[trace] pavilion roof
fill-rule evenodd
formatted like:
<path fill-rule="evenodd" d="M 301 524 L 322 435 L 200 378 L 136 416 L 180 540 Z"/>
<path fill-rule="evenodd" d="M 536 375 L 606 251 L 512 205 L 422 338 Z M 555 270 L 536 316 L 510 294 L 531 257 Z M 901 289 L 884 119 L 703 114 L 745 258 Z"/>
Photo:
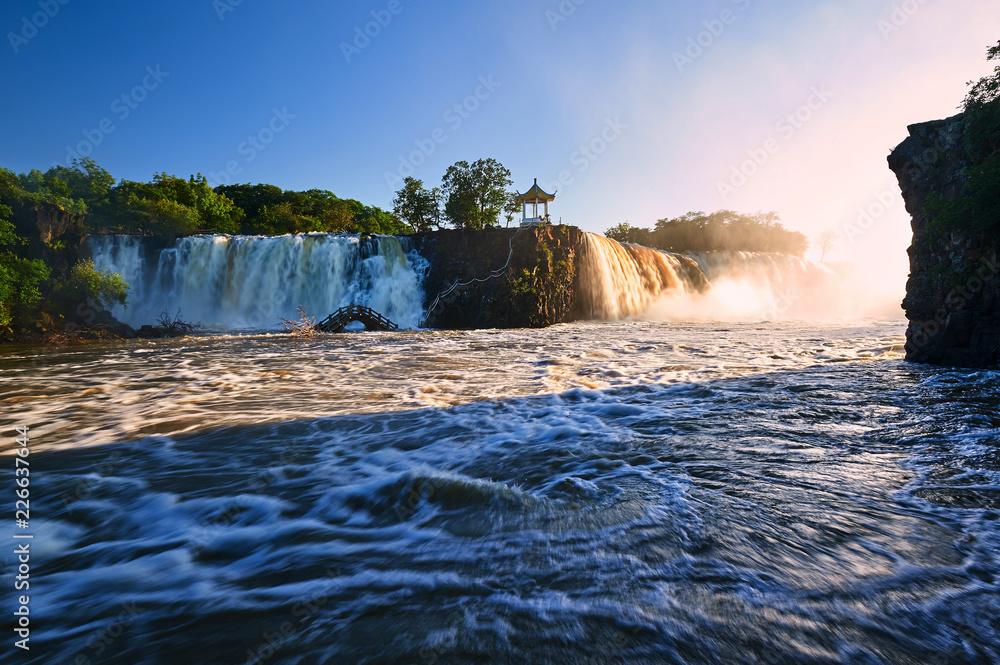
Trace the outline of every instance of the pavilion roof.
<path fill-rule="evenodd" d="M 547 193 L 539 187 L 536 178 L 534 184 L 527 192 L 518 195 L 517 202 L 519 203 L 539 201 L 553 201 L 556 195 Z"/>

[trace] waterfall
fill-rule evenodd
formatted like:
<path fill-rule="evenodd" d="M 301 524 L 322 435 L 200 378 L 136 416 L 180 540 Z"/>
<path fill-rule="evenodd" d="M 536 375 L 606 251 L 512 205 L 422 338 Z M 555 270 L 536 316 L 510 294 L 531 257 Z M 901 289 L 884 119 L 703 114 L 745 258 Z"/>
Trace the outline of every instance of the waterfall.
<path fill-rule="evenodd" d="M 851 264 L 828 265 L 815 263 L 798 257 L 784 254 L 751 252 L 711 252 L 691 254 L 712 284 L 712 293 L 691 309 L 679 308 L 679 313 L 688 318 L 696 308 L 701 313 L 693 318 L 702 318 L 716 311 L 715 318 L 793 319 L 808 320 L 855 318 L 870 315 L 876 308 L 865 300 L 866 285 L 861 283 Z"/>
<path fill-rule="evenodd" d="M 129 308 L 113 307 L 114 317 L 135 327 L 156 322 L 164 312 L 220 330 L 272 330 L 280 327 L 279 318 L 297 320 L 300 306 L 319 321 L 346 304 L 368 305 L 404 328 L 417 328 L 423 316 L 423 280 L 430 266 L 404 238 L 385 236 L 364 239 L 346 235 L 308 234 L 272 237 L 208 235 L 180 238 L 164 249 L 155 247 L 150 239 L 122 236 L 93 237 L 88 241 L 97 269 L 121 273 L 130 286 Z M 596 320 L 644 319 L 661 320 L 754 320 L 856 318 L 886 313 L 865 300 L 871 286 L 845 266 L 817 264 L 789 255 L 745 252 L 673 253 L 621 242 L 585 232 L 578 253 L 578 269 L 573 318 Z"/>
<path fill-rule="evenodd" d="M 641 314 L 657 300 L 669 295 L 692 296 L 708 288 L 708 280 L 696 261 L 690 257 L 669 253 L 638 245 L 621 243 L 595 234 L 585 233 L 579 274 L 580 300 L 578 304 L 584 317 L 591 319 L 615 320 Z"/>
<path fill-rule="evenodd" d="M 835 265 L 817 264 L 791 255 L 751 252 L 716 252 L 677 254 L 632 244 L 622 244 L 604 237 L 587 233 L 584 237 L 579 276 L 578 311 L 581 318 L 611 320 L 634 317 L 658 320 L 752 320 L 857 318 L 885 314 L 884 305 L 865 298 L 866 286 L 849 264 Z"/>
<path fill-rule="evenodd" d="M 422 283 L 428 262 L 404 245 L 407 240 L 385 235 L 370 239 L 341 235 L 311 234 L 272 237 L 205 235 L 182 238 L 158 252 L 150 249 L 141 238 L 122 236 L 95 237 L 88 240 L 97 269 L 121 273 L 130 286 L 129 308 L 114 307 L 113 316 L 135 327 L 155 323 L 163 311 L 173 315 L 180 309 L 182 319 L 221 329 L 273 329 L 279 327 L 279 318 L 299 319 L 298 307 L 305 307 L 308 314 L 320 320 L 344 305 L 359 304 L 372 307 L 402 327 L 415 328 L 420 321 L 424 296 Z"/>

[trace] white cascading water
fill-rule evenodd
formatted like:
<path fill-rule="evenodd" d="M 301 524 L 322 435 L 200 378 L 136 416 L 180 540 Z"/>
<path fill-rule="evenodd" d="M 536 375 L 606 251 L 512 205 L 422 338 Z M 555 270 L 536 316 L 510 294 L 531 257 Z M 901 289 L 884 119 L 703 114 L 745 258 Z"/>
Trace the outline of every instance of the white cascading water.
<path fill-rule="evenodd" d="M 241 236 L 196 236 L 179 239 L 170 247 L 156 252 L 140 238 L 124 236 L 93 237 L 89 241 L 97 269 L 120 273 L 130 285 L 129 308 L 114 307 L 112 314 L 134 327 L 155 323 L 163 313 L 218 329 L 274 329 L 280 327 L 279 319 L 299 319 L 299 306 L 318 321 L 345 305 L 358 304 L 370 306 L 404 328 L 417 328 L 423 314 L 424 294 L 422 284 L 429 262 L 403 245 L 408 240 L 384 235 L 370 241 L 343 235 L 309 234 L 277 237 Z M 632 244 L 624 244 L 586 232 L 578 261 L 579 277 L 576 312 L 580 318 L 598 320 L 637 318 L 660 320 L 754 320 L 854 318 L 876 314 L 875 304 L 864 302 L 865 284 L 842 265 L 835 268 L 786 255 L 748 252 L 672 253 Z"/>
<path fill-rule="evenodd" d="M 708 285 L 705 275 L 694 260 L 686 256 L 668 253 L 635 244 L 624 244 L 595 234 L 585 233 L 583 250 L 580 262 L 580 294 L 582 310 L 587 318 L 613 320 L 640 315 L 659 299 L 668 296 L 690 297 L 706 289 Z"/>
<path fill-rule="evenodd" d="M 719 320 L 836 319 L 884 316 L 893 310 L 880 301 L 865 296 L 870 290 L 850 265 L 829 266 L 782 254 L 746 252 L 717 252 L 677 254 L 632 244 L 624 244 L 587 232 L 580 262 L 580 296 L 584 318 L 611 320 L 633 317 L 647 319 L 680 320 Z"/>
<path fill-rule="evenodd" d="M 181 319 L 220 329 L 272 329 L 280 327 L 280 318 L 298 320 L 298 307 L 304 307 L 309 315 L 319 320 L 343 306 L 357 304 L 371 307 L 404 328 L 416 328 L 421 318 L 424 297 L 422 282 L 428 263 L 414 251 L 407 252 L 399 238 L 384 235 L 367 241 L 355 236 L 311 234 L 269 237 L 209 235 L 180 238 L 171 247 L 158 251 L 144 251 L 142 238 L 122 236 L 93 237 L 88 240 L 97 269 L 121 273 L 130 286 L 129 308 L 114 307 L 113 316 L 135 327 L 154 323 L 165 312 L 174 317 L 179 309 Z"/>

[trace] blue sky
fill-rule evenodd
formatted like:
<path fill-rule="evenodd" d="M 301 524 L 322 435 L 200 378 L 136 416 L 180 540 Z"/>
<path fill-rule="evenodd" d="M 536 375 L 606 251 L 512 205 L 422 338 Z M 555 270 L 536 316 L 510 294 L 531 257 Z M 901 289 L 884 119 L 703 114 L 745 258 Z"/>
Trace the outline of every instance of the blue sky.
<path fill-rule="evenodd" d="M 993 0 L 837 0 L 809 2 L 782 0 L 717 0 L 705 2 L 574 0 L 479 2 L 400 0 L 265 2 L 261 0 L 183 0 L 136 2 L 65 0 L 8 0 L 0 11 L 0 71 L 5 89 L 0 164 L 17 172 L 50 166 L 86 152 L 118 178 L 147 180 L 158 171 L 184 176 L 201 171 L 215 182 L 269 182 L 287 189 L 321 188 L 390 209 L 393 192 L 386 174 L 413 174 L 433 187 L 453 162 L 493 156 L 510 168 L 522 192 L 535 179 L 559 192 L 552 213 L 596 233 L 625 220 L 644 227 L 691 210 L 777 210 L 786 225 L 814 237 L 828 227 L 843 231 L 895 187 L 884 157 L 906 134 L 906 124 L 954 114 L 969 81 L 989 71 L 984 51 L 1000 38 L 1000 6 Z M 833 258 L 881 264 L 896 289 L 905 277 L 907 218 L 898 199 L 862 233 L 841 241 Z"/>

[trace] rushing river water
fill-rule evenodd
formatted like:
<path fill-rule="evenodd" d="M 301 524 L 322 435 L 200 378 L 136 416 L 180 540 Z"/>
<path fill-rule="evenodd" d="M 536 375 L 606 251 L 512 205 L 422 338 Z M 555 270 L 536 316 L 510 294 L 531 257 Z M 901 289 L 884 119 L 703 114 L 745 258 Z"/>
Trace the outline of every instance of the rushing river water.
<path fill-rule="evenodd" d="M 31 652 L 16 651 L 9 631 L 1 663 L 174 665 L 268 663 L 657 663 L 972 664 L 1000 662 L 1000 397 L 998 372 L 952 371 L 909 364 L 901 359 L 902 323 L 830 324 L 616 323 L 569 324 L 540 331 L 356 333 L 299 340 L 277 335 L 202 337 L 56 349 L 7 349 L 0 352 L 2 419 L 12 449 L 14 426 L 31 426 Z M 15 558 L 7 553 L 4 580 L 12 581 Z"/>

